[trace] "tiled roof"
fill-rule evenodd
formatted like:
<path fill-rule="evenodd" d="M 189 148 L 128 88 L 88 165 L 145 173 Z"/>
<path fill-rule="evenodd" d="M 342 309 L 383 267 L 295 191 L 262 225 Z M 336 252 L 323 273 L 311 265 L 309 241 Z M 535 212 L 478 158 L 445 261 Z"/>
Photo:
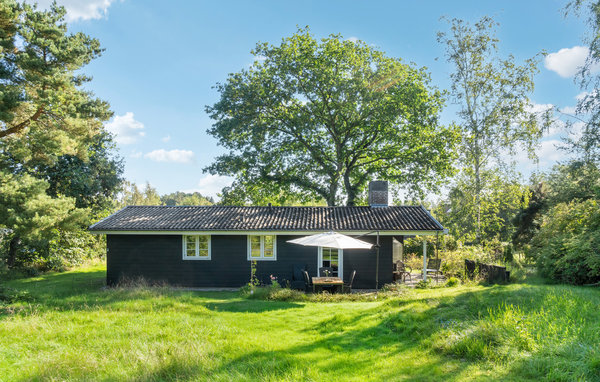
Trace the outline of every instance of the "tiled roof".
<path fill-rule="evenodd" d="M 129 206 L 89 227 L 91 231 L 296 231 L 369 231 L 373 230 L 392 231 L 440 231 L 444 229 L 422 206 L 356 207 L 265 207 L 209 206 Z"/>

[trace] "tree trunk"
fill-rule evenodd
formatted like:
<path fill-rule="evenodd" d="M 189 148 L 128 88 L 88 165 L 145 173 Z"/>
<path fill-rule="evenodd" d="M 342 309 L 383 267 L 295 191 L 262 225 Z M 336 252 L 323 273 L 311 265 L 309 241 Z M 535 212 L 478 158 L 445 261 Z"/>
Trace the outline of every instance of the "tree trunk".
<path fill-rule="evenodd" d="M 17 252 L 17 250 L 21 240 L 20 239 L 17 235 L 14 235 L 9 244 L 9 248 L 7 258 L 7 264 L 8 268 L 13 268 L 16 262 Z"/>
<path fill-rule="evenodd" d="M 356 189 L 352 185 L 348 174 L 344 174 L 344 185 L 346 192 L 347 196 L 347 200 L 346 205 L 349 206 L 355 206 L 356 202 Z"/>
<path fill-rule="evenodd" d="M 336 204 L 336 197 L 338 188 L 337 179 L 332 179 L 329 188 L 328 196 L 326 200 L 328 206 L 335 206 Z"/>
<path fill-rule="evenodd" d="M 476 242 L 480 244 L 481 238 L 481 194 L 482 188 L 481 183 L 479 162 L 477 161 L 475 170 L 476 192 L 476 205 L 477 209 L 476 226 Z"/>

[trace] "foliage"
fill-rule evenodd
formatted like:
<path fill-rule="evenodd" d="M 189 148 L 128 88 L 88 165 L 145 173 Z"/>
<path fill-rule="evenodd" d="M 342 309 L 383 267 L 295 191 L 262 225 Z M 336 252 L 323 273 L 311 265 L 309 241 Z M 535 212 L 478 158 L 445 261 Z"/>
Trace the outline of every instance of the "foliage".
<path fill-rule="evenodd" d="M 92 79 L 79 72 L 81 68 L 100 55 L 102 50 L 98 41 L 80 32 L 68 34 L 64 8 L 53 3 L 46 12 L 26 3 L 22 4 L 9 0 L 2 2 L 0 10 L 2 25 L 7 27 L 0 37 L 2 47 L 0 71 L 3 100 L 0 112 L 0 140 L 30 138 L 32 153 L 41 156 L 67 152 L 78 153 L 80 148 L 85 148 L 80 137 L 90 137 L 102 130 L 102 122 L 112 115 L 106 102 L 94 98 L 90 92 L 83 89 L 83 85 Z"/>
<path fill-rule="evenodd" d="M 472 222 L 466 230 L 474 229 L 474 237 L 478 242 L 498 226 L 495 221 L 500 209 L 496 202 L 503 199 L 492 198 L 492 205 L 486 195 L 503 193 L 509 197 L 508 209 L 516 209 L 522 194 L 518 186 L 515 193 L 505 192 L 498 187 L 509 182 L 510 167 L 505 164 L 504 155 L 513 154 L 523 145 L 533 157 L 536 144 L 542 135 L 543 127 L 550 123 L 549 110 L 542 118 L 532 111 L 532 104 L 528 97 L 534 90 L 533 76 L 537 71 L 538 56 L 529 59 L 522 65 L 516 64 L 513 55 L 504 60 L 498 54 L 498 41 L 494 29 L 497 24 L 489 17 L 483 17 L 472 26 L 460 19 L 450 20 L 450 32 L 438 32 L 438 42 L 445 46 L 447 60 L 455 69 L 450 76 L 452 81 L 451 92 L 460 109 L 458 115 L 462 121 L 459 126 L 461 130 L 460 157 L 462 164 L 462 177 L 454 190 L 460 194 L 454 197 L 461 199 L 465 207 L 460 213 Z M 490 217 L 493 221 L 491 228 L 485 219 Z M 452 226 L 461 227 L 464 220 Z M 503 221 L 499 226 L 508 226 Z"/>
<path fill-rule="evenodd" d="M 328 205 L 336 205 L 345 199 L 346 205 L 354 205 L 373 177 L 404 185 L 414 191 L 437 188 L 444 177 L 452 173 L 453 146 L 457 137 L 453 128 L 440 126 L 438 118 L 443 102 L 441 93 L 430 85 L 430 79 L 424 68 L 419 69 L 392 58 L 362 42 L 345 40 L 337 34 L 317 41 L 306 28 L 283 40 L 279 46 L 259 43 L 252 52 L 258 58 L 249 69 L 230 75 L 225 83 L 215 86 L 221 96 L 219 102 L 205 108 L 215 122 L 209 133 L 231 152 L 219 157 L 207 170 L 214 174 L 236 176 L 233 186 L 224 193 L 240 203 L 271 198 L 279 204 L 285 204 L 288 197 L 302 201 L 324 199 Z"/>
<path fill-rule="evenodd" d="M 581 10 L 585 10 L 586 21 L 590 29 L 583 41 L 589 45 L 589 54 L 584 65 L 579 70 L 577 77 L 583 96 L 579 98 L 575 117 L 576 123 L 582 125 L 581 135 L 568 141 L 571 151 L 577 154 L 581 161 L 585 163 L 593 163 L 600 166 L 600 92 L 596 89 L 600 89 L 600 76 L 595 69 L 600 61 L 600 2 L 589 0 L 572 0 L 565 8 L 567 14 L 574 12 L 580 15 Z"/>
<path fill-rule="evenodd" d="M 119 160 L 112 158 L 112 137 L 103 131 L 103 124 L 112 114 L 107 103 L 94 97 L 84 86 L 91 79 L 82 72 L 82 68 L 103 52 L 98 41 L 82 33 L 70 33 L 65 22 L 66 10 L 55 3 L 46 10 L 37 10 L 36 6 L 8 0 L 0 3 L 0 228 L 11 234 L 3 236 L 0 257 L 9 267 L 33 265 L 40 269 L 56 269 L 79 262 L 80 257 L 96 248 L 99 241 L 82 231 L 90 223 L 90 217 L 101 215 L 112 209 L 112 200 L 121 180 L 122 167 Z M 77 248 L 56 248 L 57 241 L 67 245 L 83 245 Z"/>
<path fill-rule="evenodd" d="M 426 280 L 420 280 L 415 284 L 415 288 L 418 289 L 426 289 L 432 287 L 433 285 L 431 278 L 430 278 Z"/>
<path fill-rule="evenodd" d="M 12 288 L 0 285 L 0 304 L 4 303 L 8 303 L 10 304 L 20 302 L 29 302 L 34 301 L 30 293 L 26 291 L 19 290 Z"/>
<path fill-rule="evenodd" d="M 584 201 L 582 200 L 595 199 L 600 200 L 600 164 L 582 162 L 581 160 L 575 159 L 565 163 L 561 163 L 554 166 L 553 170 L 547 175 L 549 188 L 548 197 L 548 204 L 551 206 L 561 203 L 567 203 L 574 200 Z"/>
<path fill-rule="evenodd" d="M 189 193 L 181 192 L 176 192 L 168 194 L 160 195 L 156 189 L 148 181 L 142 189 L 137 184 L 125 181 L 121 189 L 118 204 L 121 208 L 130 205 L 155 205 L 178 206 L 190 206 L 197 205 L 202 206 L 214 204 L 214 200 L 210 197 L 206 197 L 198 192 Z"/>
<path fill-rule="evenodd" d="M 169 194 L 166 194 L 161 196 L 160 198 L 163 205 L 172 206 L 182 205 L 187 206 L 191 206 L 198 205 L 196 206 L 213 205 L 214 203 L 213 197 L 204 197 L 201 193 L 197 192 L 190 193 L 178 192 L 180 191 Z"/>
<path fill-rule="evenodd" d="M 449 277 L 446 282 L 445 285 L 447 287 L 454 287 L 460 285 L 460 279 L 455 277 Z"/>
<path fill-rule="evenodd" d="M 162 205 L 161 197 L 160 196 L 155 188 L 151 186 L 149 182 L 146 182 L 144 189 L 140 189 L 136 184 L 125 181 L 121 193 L 119 200 L 119 206 L 124 207 L 130 205 Z"/>
<path fill-rule="evenodd" d="M 64 197 L 52 198 L 45 192 L 48 186 L 46 182 L 25 174 L 18 176 L 0 171 L 0 223 L 11 231 L 11 236 L 6 261 L 9 267 L 14 266 L 18 260 L 18 254 L 23 259 L 27 254 L 24 248 L 18 253 L 19 245 L 23 243 L 35 248 L 46 247 L 51 237 L 55 228 L 62 228 L 67 230 L 76 228 L 81 222 L 86 221 L 87 215 L 85 210 L 75 208 L 74 199 Z"/>
<path fill-rule="evenodd" d="M 463 242 L 477 242 L 479 232 L 479 241 L 487 241 L 500 240 L 505 241 L 510 239 L 515 229 L 511 222 L 514 217 L 529 201 L 530 192 L 527 187 L 522 185 L 511 177 L 502 177 L 492 171 L 481 171 L 480 177 L 486 185 L 486 189 L 481 191 L 478 198 L 477 188 L 472 178 L 463 175 L 459 176 L 454 186 L 451 190 L 446 200 L 442 200 L 436 207 L 436 215 L 443 225 L 449 227 L 450 233 Z"/>
<path fill-rule="evenodd" d="M 115 206 L 114 201 L 122 184 L 123 163 L 121 158 L 115 158 L 113 153 L 116 148 L 111 136 L 105 131 L 90 138 L 87 147 L 86 158 L 66 154 L 59 157 L 56 162 L 51 165 L 42 164 L 36 167 L 35 173 L 30 174 L 39 177 L 48 181 L 49 185 L 47 192 L 50 196 L 55 197 L 62 195 L 74 198 L 76 207 L 81 208 L 89 208 L 96 213 L 106 210 L 112 210 Z"/>
<path fill-rule="evenodd" d="M 555 206 L 545 215 L 541 229 L 532 242 L 532 254 L 537 261 L 539 269 L 543 275 L 553 280 L 573 284 L 583 284 L 600 282 L 600 208 L 597 200 L 588 200 L 582 202 L 574 201 L 570 203 L 561 203 Z"/>
<path fill-rule="evenodd" d="M 33 301 L 0 305 L 0 375 L 7 380 L 128 380 L 164 381 L 187 380 L 244 381 L 290 381 L 311 380 L 378 381 L 398 379 L 472 381 L 485 379 L 561 381 L 598 379 L 600 355 L 600 335 L 598 331 L 600 295 L 596 289 L 556 285 L 517 284 L 488 287 L 474 285 L 409 291 L 383 300 L 372 295 L 370 300 L 328 302 L 247 300 L 232 292 L 198 292 L 146 287 L 101 289 L 106 275 L 103 268 L 96 267 L 63 273 L 47 274 L 39 278 L 16 280 L 1 285 L 31 295 Z"/>
<path fill-rule="evenodd" d="M 528 247 L 529 243 L 540 228 L 542 215 L 547 206 L 547 199 L 548 187 L 544 182 L 540 182 L 530 187 L 530 195 L 528 203 L 522 200 L 523 207 L 516 214 L 512 221 L 516 231 L 512 235 L 512 244 L 518 248 Z"/>

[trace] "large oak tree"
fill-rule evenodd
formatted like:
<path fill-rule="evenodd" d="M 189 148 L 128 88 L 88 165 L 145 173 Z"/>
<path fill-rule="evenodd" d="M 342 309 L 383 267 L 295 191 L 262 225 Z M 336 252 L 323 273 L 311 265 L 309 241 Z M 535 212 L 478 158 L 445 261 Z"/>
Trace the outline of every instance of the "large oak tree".
<path fill-rule="evenodd" d="M 288 198 L 299 201 L 323 199 L 330 205 L 342 203 L 353 206 L 360 198 L 369 180 L 376 178 L 390 181 L 417 192 L 438 187 L 446 176 L 452 173 L 453 147 L 457 137 L 452 127 L 440 126 L 438 116 L 443 104 L 442 93 L 430 85 L 429 76 L 425 69 L 406 64 L 401 59 L 388 57 L 382 52 L 360 41 L 352 42 L 334 34 L 319 41 L 306 28 L 283 40 L 279 46 L 259 42 L 252 52 L 257 59 L 250 68 L 230 75 L 226 82 L 216 85 L 221 100 L 206 109 L 215 123 L 209 131 L 230 152 L 219 157 L 207 170 L 214 174 L 236 176 L 233 186 L 225 191 L 225 202 L 283 202 Z"/>

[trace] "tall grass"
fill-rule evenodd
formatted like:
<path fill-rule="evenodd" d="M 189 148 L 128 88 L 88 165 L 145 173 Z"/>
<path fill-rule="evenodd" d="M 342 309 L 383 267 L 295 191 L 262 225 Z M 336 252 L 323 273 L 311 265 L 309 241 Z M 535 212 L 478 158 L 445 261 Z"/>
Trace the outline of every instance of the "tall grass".
<path fill-rule="evenodd" d="M 12 296 L 10 301 L 0 301 L 0 381 L 43 380 L 214 381 L 348 381 L 441 380 L 448 381 L 481 380 L 545 380 L 549 381 L 600 380 L 600 290 L 580 287 L 521 284 L 493 286 L 466 285 L 446 288 L 395 291 L 393 296 L 361 301 L 335 301 L 317 296 L 309 300 L 272 301 L 246 299 L 234 292 L 192 292 L 135 283 L 126 287 L 103 289 L 104 269 L 95 267 L 30 279 L 13 280 L 2 285 Z"/>

